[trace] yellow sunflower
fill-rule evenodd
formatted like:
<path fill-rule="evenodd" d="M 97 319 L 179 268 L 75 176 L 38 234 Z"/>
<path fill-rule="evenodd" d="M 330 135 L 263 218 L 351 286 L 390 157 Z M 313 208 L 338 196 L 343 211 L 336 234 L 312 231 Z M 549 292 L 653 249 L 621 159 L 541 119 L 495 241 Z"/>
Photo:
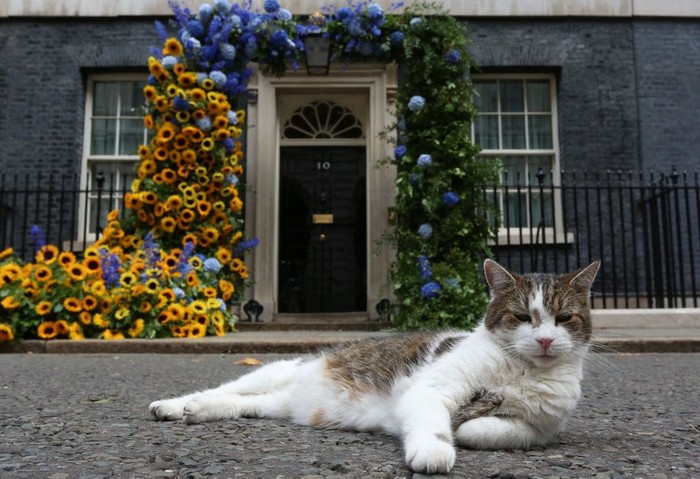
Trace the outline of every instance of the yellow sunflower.
<path fill-rule="evenodd" d="M 58 335 L 58 331 L 54 322 L 48 321 L 50 322 L 44 322 L 39 325 L 37 329 L 37 335 L 42 339 L 53 339 Z"/>
<path fill-rule="evenodd" d="M 58 254 L 58 248 L 53 245 L 45 245 L 36 253 L 35 260 L 38 262 L 43 263 L 50 264 L 57 260 Z"/>
<path fill-rule="evenodd" d="M 82 329 L 81 325 L 78 323 L 73 322 L 75 323 L 70 324 L 69 328 L 69 332 L 68 334 L 70 339 L 73 340 L 81 340 L 85 339 Z"/>
<path fill-rule="evenodd" d="M 82 305 L 80 300 L 74 297 L 69 297 L 64 300 L 63 304 L 66 310 L 70 312 L 80 312 L 82 309 Z"/>
<path fill-rule="evenodd" d="M 67 269 L 69 276 L 75 281 L 81 281 L 85 279 L 87 274 L 87 270 L 82 264 L 78 263 L 72 263 Z"/>
<path fill-rule="evenodd" d="M 43 316 L 50 313 L 52 304 L 48 301 L 40 301 L 35 307 L 35 311 L 38 315 Z"/>
<path fill-rule="evenodd" d="M 81 311 L 79 315 L 79 319 L 82 324 L 87 325 L 91 324 L 92 322 L 92 315 L 87 311 Z"/>
<path fill-rule="evenodd" d="M 0 324 L 0 343 L 4 342 L 11 341 L 14 339 L 14 332 L 12 328 L 7 324 Z"/>
<path fill-rule="evenodd" d="M 117 330 L 113 330 L 107 329 L 102 333 L 102 338 L 106 340 L 121 340 L 125 339 L 125 337 L 123 333 Z"/>
<path fill-rule="evenodd" d="M 129 317 L 130 313 L 129 309 L 124 307 L 121 308 L 116 311 L 115 316 L 116 320 L 123 320 Z"/>
<path fill-rule="evenodd" d="M 9 296 L 5 298 L 0 303 L 4 309 L 10 310 L 15 309 L 19 307 L 21 303 L 18 301 L 12 296 Z"/>
<path fill-rule="evenodd" d="M 36 280 L 39 281 L 46 281 L 52 278 L 52 272 L 48 267 L 44 266 L 39 266 L 34 272 Z"/>
<path fill-rule="evenodd" d="M 125 272 L 125 273 L 121 275 L 120 282 L 121 286 L 128 288 L 132 286 L 137 282 L 137 278 L 135 274 L 131 272 Z"/>
<path fill-rule="evenodd" d="M 196 323 L 186 326 L 187 332 L 187 338 L 200 338 L 206 336 L 206 327 Z"/>
<path fill-rule="evenodd" d="M 144 320 L 140 318 L 136 320 L 128 330 L 128 333 L 130 337 L 135 338 L 140 336 L 144 329 L 145 325 L 145 324 Z"/>
<path fill-rule="evenodd" d="M 10 256 L 14 253 L 14 249 L 11 247 L 9 247 L 1 251 L 0 252 L 0 260 L 4 259 Z M 0 339 L 1 342 L 3 340 L 1 339 Z"/>
<path fill-rule="evenodd" d="M 109 327 L 109 321 L 105 319 L 104 318 L 102 314 L 98 313 L 93 315 L 92 319 L 92 323 L 97 327 L 103 329 Z"/>

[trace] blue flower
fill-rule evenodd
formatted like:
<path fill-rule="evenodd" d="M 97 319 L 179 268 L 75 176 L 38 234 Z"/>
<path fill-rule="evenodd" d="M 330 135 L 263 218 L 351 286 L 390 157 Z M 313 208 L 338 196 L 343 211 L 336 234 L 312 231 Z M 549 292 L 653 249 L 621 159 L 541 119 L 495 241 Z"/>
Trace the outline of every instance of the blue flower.
<path fill-rule="evenodd" d="M 235 59 L 236 55 L 236 49 L 234 46 L 227 43 L 220 43 L 219 48 L 222 57 L 226 60 L 231 61 Z"/>
<path fill-rule="evenodd" d="M 110 289 L 119 285 L 121 274 L 119 270 L 121 266 L 120 260 L 118 255 L 112 253 L 108 253 L 106 249 L 100 249 L 101 259 L 102 278 L 104 281 L 107 288 Z"/>
<path fill-rule="evenodd" d="M 234 139 L 229 137 L 222 141 L 222 145 L 226 150 L 229 153 L 233 153 L 235 149 L 235 143 Z"/>
<path fill-rule="evenodd" d="M 207 258 L 203 263 L 204 270 L 214 273 L 218 273 L 222 266 L 218 259 L 214 258 Z"/>
<path fill-rule="evenodd" d="M 442 289 L 440 285 L 436 282 L 432 281 L 423 285 L 421 289 L 422 296 L 426 299 L 432 299 L 436 297 Z"/>
<path fill-rule="evenodd" d="M 229 0 L 214 0 L 213 5 L 214 3 L 214 9 L 219 12 L 225 12 L 229 10 L 230 9 L 230 5 L 228 1 Z"/>
<path fill-rule="evenodd" d="M 178 62 L 177 58 L 173 56 L 169 55 L 164 57 L 163 58 L 161 62 L 164 68 L 169 69 L 167 70 L 172 70 Z"/>
<path fill-rule="evenodd" d="M 173 287 L 172 290 L 174 294 L 177 299 L 181 299 L 185 297 L 185 293 L 181 288 L 177 287 Z"/>
<path fill-rule="evenodd" d="M 414 186 L 418 186 L 420 182 L 420 175 L 419 175 L 416 173 L 411 173 L 409 176 L 409 182 Z"/>
<path fill-rule="evenodd" d="M 422 279 L 430 279 L 433 273 L 432 272 L 429 261 L 427 257 L 421 254 L 418 259 L 419 266 L 421 270 L 421 275 Z"/>
<path fill-rule="evenodd" d="M 282 8 L 280 8 L 276 14 L 278 19 L 284 21 L 288 21 L 292 19 L 292 15 L 290 11 L 286 9 Z"/>
<path fill-rule="evenodd" d="M 240 17 L 240 16 L 234 14 L 230 16 L 228 20 L 230 25 L 233 29 L 237 30 L 241 29 L 242 25 L 242 21 Z"/>
<path fill-rule="evenodd" d="M 37 252 L 46 245 L 46 241 L 45 236 L 42 229 L 37 225 L 33 225 L 30 230 L 30 236 L 32 239 L 35 253 Z"/>
<path fill-rule="evenodd" d="M 204 131 L 210 131 L 212 127 L 212 123 L 209 117 L 204 117 L 195 121 L 198 127 L 199 128 Z"/>
<path fill-rule="evenodd" d="M 445 55 L 444 59 L 446 63 L 452 65 L 456 64 L 460 61 L 461 57 L 460 51 L 456 49 L 452 49 L 446 54 Z"/>
<path fill-rule="evenodd" d="M 347 20 L 355 16 L 351 8 L 347 7 L 341 7 L 337 9 L 335 13 L 338 20 L 342 21 Z"/>
<path fill-rule="evenodd" d="M 405 34 L 403 32 L 399 31 L 394 31 L 390 36 L 390 41 L 391 45 L 396 47 L 401 45 L 403 42 L 405 38 Z"/>
<path fill-rule="evenodd" d="M 409 23 L 411 27 L 417 27 L 423 24 L 424 20 L 423 18 L 419 17 L 415 17 L 411 19 Z"/>
<path fill-rule="evenodd" d="M 394 157 L 396 161 L 400 161 L 405 155 L 407 151 L 407 149 L 405 145 L 398 145 L 394 150 Z"/>
<path fill-rule="evenodd" d="M 425 105 L 425 99 L 421 96 L 417 95 L 410 98 L 408 105 L 409 110 L 414 111 L 412 112 L 420 111 Z"/>
<path fill-rule="evenodd" d="M 188 100 L 179 96 L 175 96 L 173 99 L 173 105 L 177 111 L 184 111 L 188 110 L 190 105 Z"/>
<path fill-rule="evenodd" d="M 205 29 L 201 22 L 193 20 L 187 23 L 186 29 L 193 37 L 198 38 L 202 38 L 205 34 Z"/>
<path fill-rule="evenodd" d="M 210 5 L 205 3 L 200 6 L 199 11 L 199 17 L 201 22 L 205 23 L 209 23 L 210 20 L 212 16 L 212 9 Z"/>
<path fill-rule="evenodd" d="M 451 288 L 455 288 L 459 287 L 459 280 L 456 278 L 449 278 L 444 281 L 444 282 L 447 287 Z"/>
<path fill-rule="evenodd" d="M 431 155 L 427 154 L 421 154 L 417 160 L 417 164 L 419 167 L 426 168 L 432 165 L 432 159 Z"/>
<path fill-rule="evenodd" d="M 280 3 L 276 0 L 266 0 L 264 3 L 264 7 L 265 11 L 269 13 L 273 13 L 280 9 Z"/>
<path fill-rule="evenodd" d="M 238 125 L 238 120 L 236 112 L 233 110 L 229 110 L 226 115 L 227 118 L 230 124 L 234 125 Z"/>
<path fill-rule="evenodd" d="M 226 83 L 227 79 L 226 75 L 223 72 L 214 70 L 216 71 L 210 71 L 209 77 L 215 84 L 219 89 L 223 89 Z"/>
<path fill-rule="evenodd" d="M 371 3 L 367 8 L 367 14 L 369 18 L 374 20 L 378 19 L 383 18 L 384 14 L 383 10 L 381 6 L 375 3 Z"/>
<path fill-rule="evenodd" d="M 216 298 L 219 303 L 219 309 L 221 312 L 225 312 L 226 310 L 226 304 L 224 300 L 220 298 Z"/>
<path fill-rule="evenodd" d="M 237 186 L 239 182 L 239 181 L 238 177 L 232 174 L 228 174 L 227 176 L 226 174 L 225 180 L 228 185 L 232 185 Z"/>
<path fill-rule="evenodd" d="M 422 238 L 426 239 L 430 237 L 433 233 L 433 229 L 431 225 L 429 223 L 425 223 L 420 225 L 418 229 L 418 233 Z"/>
<path fill-rule="evenodd" d="M 455 193 L 451 191 L 448 191 L 442 195 L 442 203 L 448 206 L 453 206 L 459 203 L 460 201 L 460 197 Z"/>
<path fill-rule="evenodd" d="M 201 42 L 195 38 L 191 37 L 186 40 L 185 45 L 185 49 L 189 52 L 193 54 L 197 54 L 201 49 Z"/>

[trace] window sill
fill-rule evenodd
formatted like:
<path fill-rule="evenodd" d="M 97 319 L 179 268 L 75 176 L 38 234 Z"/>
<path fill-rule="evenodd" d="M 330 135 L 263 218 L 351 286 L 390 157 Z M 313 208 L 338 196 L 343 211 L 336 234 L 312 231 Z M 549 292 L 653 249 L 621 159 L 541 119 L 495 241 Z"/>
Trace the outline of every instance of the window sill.
<path fill-rule="evenodd" d="M 573 233 L 569 232 L 554 232 L 549 228 L 539 232 L 538 234 L 536 229 L 531 230 L 529 229 L 509 228 L 511 229 L 500 229 L 495 240 L 490 240 L 488 244 L 491 246 L 510 246 L 533 245 L 570 245 L 574 244 L 575 238 Z"/>

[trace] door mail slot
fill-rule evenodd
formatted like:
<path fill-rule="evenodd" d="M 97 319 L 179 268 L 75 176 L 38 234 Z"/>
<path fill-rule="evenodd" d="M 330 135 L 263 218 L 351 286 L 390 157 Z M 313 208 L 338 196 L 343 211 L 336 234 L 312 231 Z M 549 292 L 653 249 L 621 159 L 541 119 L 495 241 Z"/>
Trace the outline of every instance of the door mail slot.
<path fill-rule="evenodd" d="M 334 218 L 333 214 L 313 214 L 313 223 L 316 224 L 331 224 L 334 222 Z"/>

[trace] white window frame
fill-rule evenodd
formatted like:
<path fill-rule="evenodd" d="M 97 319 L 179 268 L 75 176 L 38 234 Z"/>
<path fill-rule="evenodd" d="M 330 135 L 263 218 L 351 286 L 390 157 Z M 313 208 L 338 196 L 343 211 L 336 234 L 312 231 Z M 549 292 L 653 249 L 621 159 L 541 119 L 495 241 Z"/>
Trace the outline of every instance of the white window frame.
<path fill-rule="evenodd" d="M 492 158 L 520 156 L 525 157 L 547 156 L 552 157 L 551 171 L 545 172 L 553 185 L 561 185 L 559 140 L 558 133 L 557 83 L 555 74 L 539 73 L 486 73 L 471 75 L 472 81 L 481 80 L 549 80 L 550 93 L 552 140 L 552 148 L 548 149 L 482 149 L 478 156 Z M 537 232 L 537 225 L 532 225 L 528 219 L 528 224 L 518 227 L 505 227 L 502 223 L 499 228 L 497 241 L 497 245 L 522 245 L 535 243 L 560 244 L 573 242 L 573 234 L 564 232 L 564 226 L 560 188 L 552 188 L 546 185 L 542 188 L 545 193 L 549 191 L 554 195 L 554 226 L 547 226 Z M 526 145 L 529 145 L 529 123 L 527 119 L 532 113 L 528 112 L 527 103 L 527 94 L 525 100 L 524 111 L 516 115 L 525 115 L 525 135 Z M 499 145 L 502 141 L 501 126 L 501 118 L 509 114 L 501 112 L 500 97 L 500 92 L 498 98 Z M 529 180 L 534 188 L 538 188 L 534 174 L 531 172 Z M 475 126 L 474 121 L 471 126 L 471 139 L 475 142 Z M 522 187 L 527 188 L 528 177 L 521 179 Z M 504 205 L 501 197 L 500 204 Z M 513 187 L 511 191 L 517 191 Z"/>
<path fill-rule="evenodd" d="M 94 94 L 95 84 L 99 82 L 123 82 L 127 81 L 146 82 L 147 74 L 143 73 L 115 73 L 113 74 L 93 74 L 88 76 L 86 85 L 81 173 L 81 191 L 79 205 L 79 216 L 77 238 L 77 244 L 73 243 L 73 249 L 80 249 L 97 240 L 97 232 L 89 230 L 90 217 L 96 213 L 90 211 L 92 202 L 96 200 L 96 195 L 87 193 L 90 189 L 92 180 L 90 176 L 92 164 L 99 163 L 132 162 L 135 166 L 139 160 L 137 150 L 128 155 L 101 155 L 91 154 L 93 108 L 95 99 Z M 115 188 L 114 205 L 110 205 L 107 211 L 101 212 L 105 217 L 110 210 L 120 206 L 122 196 L 120 192 L 125 190 L 128 186 L 120 184 L 121 176 L 118 176 Z M 120 142 L 120 122 L 117 121 L 115 142 Z M 109 194 L 109 175 L 106 175 L 104 193 Z M 147 131 L 144 126 L 143 144 L 147 144 Z M 119 107 L 116 112 L 119 116 Z"/>

